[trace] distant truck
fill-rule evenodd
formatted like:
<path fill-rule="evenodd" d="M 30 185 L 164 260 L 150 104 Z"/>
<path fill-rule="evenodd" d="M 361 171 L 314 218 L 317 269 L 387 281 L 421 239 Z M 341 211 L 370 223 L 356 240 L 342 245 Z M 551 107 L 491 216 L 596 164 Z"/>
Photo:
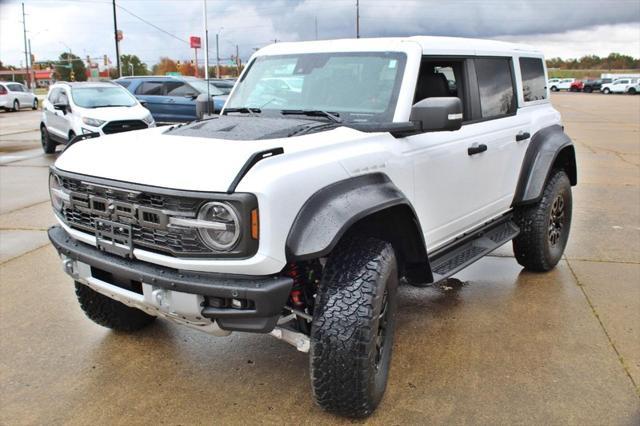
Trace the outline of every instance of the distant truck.
<path fill-rule="evenodd" d="M 601 78 L 603 79 L 586 80 L 584 83 L 583 88 L 582 90 L 587 93 L 590 93 L 594 91 L 600 91 L 603 84 L 607 84 L 612 82 L 612 78 Z"/>

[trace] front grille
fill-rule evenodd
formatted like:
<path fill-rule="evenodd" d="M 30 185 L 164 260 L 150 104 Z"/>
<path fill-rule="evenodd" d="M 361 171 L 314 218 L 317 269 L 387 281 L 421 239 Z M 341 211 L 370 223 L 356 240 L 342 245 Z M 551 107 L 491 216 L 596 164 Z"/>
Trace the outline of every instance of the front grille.
<path fill-rule="evenodd" d="M 143 129 L 149 128 L 147 124 L 141 120 L 122 120 L 120 121 L 113 121 L 106 124 L 102 129 L 105 134 L 110 134 Z"/>
<path fill-rule="evenodd" d="M 93 234 L 95 230 L 95 220 L 105 218 L 121 223 L 131 225 L 134 248 L 139 248 L 180 257 L 212 255 L 212 251 L 201 241 L 195 228 L 171 225 L 167 225 L 168 216 L 194 217 L 199 207 L 206 199 L 156 194 L 148 192 L 134 191 L 96 184 L 67 177 L 59 176 L 62 186 L 69 191 L 72 201 L 63 208 L 62 214 L 67 224 L 73 228 Z M 106 204 L 111 203 L 114 207 L 115 212 L 107 213 Z"/>

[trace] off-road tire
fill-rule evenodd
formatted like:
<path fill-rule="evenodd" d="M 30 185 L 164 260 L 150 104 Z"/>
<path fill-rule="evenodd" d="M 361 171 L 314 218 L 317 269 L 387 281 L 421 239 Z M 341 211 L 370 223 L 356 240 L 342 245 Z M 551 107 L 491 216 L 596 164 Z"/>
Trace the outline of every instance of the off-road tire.
<path fill-rule="evenodd" d="M 46 154 L 52 154 L 55 152 L 57 144 L 51 139 L 45 126 L 41 126 L 41 143 L 43 150 Z"/>
<path fill-rule="evenodd" d="M 542 197 L 537 203 L 515 209 L 515 219 L 520 228 L 520 233 L 513 241 L 513 248 L 516 259 L 520 265 L 531 271 L 544 272 L 553 269 L 561 258 L 567 243 L 570 230 L 572 206 L 571 184 L 566 173 L 561 170 L 554 170 L 551 175 L 544 189 Z"/>
<path fill-rule="evenodd" d="M 397 301 L 398 271 L 395 253 L 390 243 L 374 238 L 348 238 L 340 243 L 328 259 L 317 293 L 311 332 L 310 367 L 313 395 L 318 405 L 328 411 L 348 417 L 366 417 L 374 411 L 383 396 L 387 381 L 392 349 Z"/>
<path fill-rule="evenodd" d="M 14 100 L 12 107 L 12 111 L 15 112 L 19 111 L 20 109 L 20 105 L 18 99 Z"/>
<path fill-rule="evenodd" d="M 82 309 L 87 317 L 99 325 L 119 331 L 132 332 L 144 328 L 154 321 L 156 317 L 149 315 L 138 309 L 132 308 L 101 294 L 78 282 L 75 282 L 76 295 Z"/>

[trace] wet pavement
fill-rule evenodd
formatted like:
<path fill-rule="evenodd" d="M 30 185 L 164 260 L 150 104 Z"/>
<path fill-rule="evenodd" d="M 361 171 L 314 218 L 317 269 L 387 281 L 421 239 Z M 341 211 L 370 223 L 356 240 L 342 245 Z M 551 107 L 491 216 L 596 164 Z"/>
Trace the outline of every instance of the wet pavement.
<path fill-rule="evenodd" d="M 640 424 L 640 96 L 614 96 L 560 93 L 552 99 L 563 115 L 567 133 L 574 139 L 579 159 L 579 186 L 574 189 L 574 223 L 565 258 L 550 274 L 536 274 L 523 271 L 511 256 L 510 246 L 505 246 L 438 287 L 423 289 L 402 286 L 396 339 L 388 388 L 381 406 L 368 420 L 355 422 L 328 415 L 312 404 L 306 355 L 269 336 L 237 333 L 221 339 L 161 321 L 134 335 L 115 333 L 87 321 L 74 298 L 72 283 L 62 271 L 54 250 L 46 243 L 45 230 L 54 220 L 47 201 L 46 168 L 53 158 L 38 153 L 37 115 L 30 112 L 0 113 L 0 349 L 0 424 L 250 424 L 254 423 L 333 424 Z"/>

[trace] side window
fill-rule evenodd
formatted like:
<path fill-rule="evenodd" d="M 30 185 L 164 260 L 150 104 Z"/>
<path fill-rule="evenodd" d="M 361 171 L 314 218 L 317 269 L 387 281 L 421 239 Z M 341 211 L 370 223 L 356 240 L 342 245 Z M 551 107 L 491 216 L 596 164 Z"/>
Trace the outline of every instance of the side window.
<path fill-rule="evenodd" d="M 131 83 L 131 81 L 117 81 L 115 82 L 125 88 L 128 88 Z"/>
<path fill-rule="evenodd" d="M 544 69 L 542 59 L 536 58 L 527 58 L 521 57 L 519 60 L 523 88 L 522 86 L 524 101 L 527 102 L 546 99 L 547 95 Z"/>
<path fill-rule="evenodd" d="M 11 91 L 18 92 L 22 91 L 22 90 L 19 84 L 9 84 L 8 86 L 10 90 Z"/>
<path fill-rule="evenodd" d="M 483 58 L 475 60 L 476 73 L 478 82 L 481 108 L 483 118 L 490 118 L 510 114 L 515 112 L 515 102 L 514 91 L 510 60 L 505 58 Z"/>
<path fill-rule="evenodd" d="M 66 105 L 69 105 L 68 95 L 64 89 L 61 89 L 58 98 L 58 103 Z"/>
<path fill-rule="evenodd" d="M 56 88 L 52 90 L 51 91 L 48 96 L 48 100 L 53 104 L 54 104 L 58 103 L 59 95 L 62 89 Z"/>
<path fill-rule="evenodd" d="M 159 82 L 145 81 L 137 87 L 135 93 L 141 95 L 155 95 L 159 96 L 163 95 L 163 83 Z"/>
<path fill-rule="evenodd" d="M 182 82 L 176 81 L 171 81 L 169 82 L 165 82 L 164 84 L 166 91 L 167 96 L 184 96 L 197 93 L 197 91 L 187 84 Z"/>

